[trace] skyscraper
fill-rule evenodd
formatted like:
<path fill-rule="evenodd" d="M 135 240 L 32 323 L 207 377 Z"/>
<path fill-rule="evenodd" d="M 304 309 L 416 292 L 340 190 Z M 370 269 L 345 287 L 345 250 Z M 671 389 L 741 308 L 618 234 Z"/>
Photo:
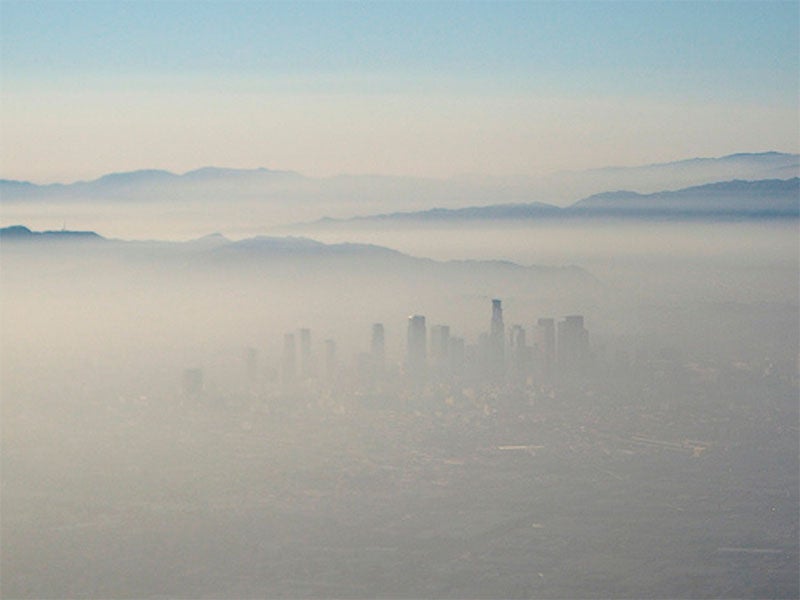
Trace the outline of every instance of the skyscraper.
<path fill-rule="evenodd" d="M 536 379 L 538 383 L 548 385 L 553 382 L 556 356 L 556 344 L 555 321 L 551 318 L 539 318 L 534 329 L 534 335 L 535 357 L 534 356 Z"/>
<path fill-rule="evenodd" d="M 489 336 L 488 343 L 489 341 L 489 373 L 492 378 L 499 379 L 503 377 L 505 370 L 505 331 L 503 319 L 503 312 L 500 299 L 492 299 L 492 313 Z"/>
<path fill-rule="evenodd" d="M 407 372 L 412 379 L 416 381 L 420 381 L 424 379 L 427 368 L 427 361 L 426 320 L 424 316 L 418 315 L 413 315 L 408 318 L 407 351 Z"/>
<path fill-rule="evenodd" d="M 560 375 L 564 377 L 584 374 L 588 364 L 589 352 L 588 339 L 589 333 L 584 327 L 584 319 L 582 315 L 570 315 L 558 323 L 557 359 Z"/>
<path fill-rule="evenodd" d="M 526 334 L 525 329 L 520 325 L 516 324 L 511 327 L 509 335 L 509 344 L 512 349 L 522 348 L 526 347 Z"/>
<path fill-rule="evenodd" d="M 509 371 L 513 381 L 520 383 L 524 383 L 528 377 L 530 358 L 529 349 L 526 343 L 526 333 L 524 328 L 520 325 L 513 325 L 510 331 L 509 340 L 510 359 L 509 364 Z"/>

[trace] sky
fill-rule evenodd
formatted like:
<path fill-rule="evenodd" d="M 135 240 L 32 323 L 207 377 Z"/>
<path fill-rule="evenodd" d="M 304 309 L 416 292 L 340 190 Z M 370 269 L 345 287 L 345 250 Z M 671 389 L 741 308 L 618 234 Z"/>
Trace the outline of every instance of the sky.
<path fill-rule="evenodd" d="M 614 165 L 629 165 L 766 150 L 799 151 L 800 4 L 796 2 L 192 2 L 48 2 L 3 0 L 0 4 L 0 178 L 46 182 L 90 179 L 109 172 L 158 167 L 180 173 L 203 166 L 286 169 L 317 176 L 366 173 L 449 178 L 463 175 L 505 177 Z"/>

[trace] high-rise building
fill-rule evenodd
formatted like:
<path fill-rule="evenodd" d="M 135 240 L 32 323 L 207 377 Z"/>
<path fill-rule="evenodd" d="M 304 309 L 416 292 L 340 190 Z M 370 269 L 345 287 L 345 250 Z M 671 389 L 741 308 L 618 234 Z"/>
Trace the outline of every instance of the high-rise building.
<path fill-rule="evenodd" d="M 288 333 L 284 335 L 284 341 L 281 367 L 282 381 L 285 383 L 289 383 L 294 381 L 296 376 L 296 351 L 295 338 L 294 334 Z"/>
<path fill-rule="evenodd" d="M 408 318 L 407 351 L 407 372 L 412 379 L 420 381 L 425 377 L 427 366 L 427 347 L 426 320 L 424 316 L 418 315 L 413 315 Z"/>
<path fill-rule="evenodd" d="M 489 336 L 488 340 L 489 344 L 488 353 L 489 351 L 489 372 L 490 376 L 496 379 L 503 378 L 505 371 L 505 332 L 501 300 L 497 299 L 492 299 L 492 313 Z"/>
<path fill-rule="evenodd" d="M 513 325 L 510 331 L 509 338 L 509 347 L 510 353 L 509 370 L 511 378 L 518 383 L 524 383 L 528 375 L 530 360 L 530 356 L 529 349 L 526 343 L 526 333 L 524 328 L 520 325 Z"/>
<path fill-rule="evenodd" d="M 490 335 L 493 338 L 504 335 L 504 327 L 503 316 L 502 301 L 499 299 L 492 299 L 492 313 Z"/>
<path fill-rule="evenodd" d="M 509 334 L 509 347 L 513 350 L 526 347 L 526 334 L 525 329 L 520 325 L 516 324 L 511 327 Z"/>
<path fill-rule="evenodd" d="M 565 317 L 563 321 L 559 321 L 557 330 L 558 336 L 556 349 L 557 353 L 557 359 L 560 375 L 564 377 L 584 374 L 588 365 L 589 353 L 589 335 L 584 326 L 584 318 L 580 315 L 571 315 Z"/>
<path fill-rule="evenodd" d="M 555 320 L 551 318 L 539 318 L 534 329 L 534 360 L 536 381 L 541 384 L 549 385 L 553 382 L 556 356 L 556 345 Z"/>

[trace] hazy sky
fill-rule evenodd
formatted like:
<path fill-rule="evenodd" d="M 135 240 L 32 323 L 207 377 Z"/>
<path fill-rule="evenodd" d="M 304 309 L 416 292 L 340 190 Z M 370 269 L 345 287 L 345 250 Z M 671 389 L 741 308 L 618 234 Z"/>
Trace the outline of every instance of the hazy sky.
<path fill-rule="evenodd" d="M 768 150 L 798 151 L 798 73 L 800 69 L 799 2 L 319 2 L 4 2 L 0 4 L 2 28 L 2 88 L 0 177 L 45 182 L 92 178 L 106 172 L 150 168 L 184 171 L 206 165 L 291 169 L 316 176 L 346 172 L 446 176 L 461 174 L 505 175 Z"/>

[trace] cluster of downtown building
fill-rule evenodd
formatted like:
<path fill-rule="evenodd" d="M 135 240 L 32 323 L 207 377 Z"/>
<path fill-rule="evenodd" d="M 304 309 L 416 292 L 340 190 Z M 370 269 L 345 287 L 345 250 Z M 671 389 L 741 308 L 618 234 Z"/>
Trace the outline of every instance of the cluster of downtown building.
<path fill-rule="evenodd" d="M 463 338 L 452 335 L 448 325 L 432 325 L 428 331 L 425 315 L 413 315 L 408 318 L 407 348 L 404 374 L 408 383 L 416 387 L 444 381 L 475 383 L 551 386 L 562 379 L 585 376 L 589 363 L 589 338 L 582 315 L 568 316 L 558 323 L 552 318 L 541 318 L 528 330 L 521 325 L 505 326 L 501 300 L 493 299 L 489 330 L 481 335 L 476 345 L 467 345 Z M 381 346 L 382 326 L 378 324 L 373 328 L 373 350 L 367 359 L 379 371 L 383 368 L 381 352 L 374 349 Z"/>
<path fill-rule="evenodd" d="M 467 343 L 445 324 L 429 325 L 424 315 L 408 316 L 405 355 L 402 361 L 391 362 L 387 360 L 385 327 L 382 323 L 372 324 L 368 349 L 358 354 L 353 365 L 340 361 L 335 340 L 325 339 L 320 348 L 314 346 L 311 329 L 301 329 L 284 335 L 280 365 L 261 366 L 255 348 L 246 348 L 243 369 L 248 393 L 270 397 L 311 396 L 315 394 L 330 398 L 347 394 L 369 403 L 383 404 L 395 401 L 428 401 L 460 394 L 467 390 L 553 390 L 558 386 L 583 381 L 590 370 L 589 334 L 582 315 L 567 316 L 562 319 L 542 318 L 528 328 L 519 325 L 505 326 L 501 299 L 493 299 L 488 330 L 480 335 L 476 343 Z M 183 396 L 198 398 L 204 394 L 203 370 L 195 368 L 184 371 Z"/>

